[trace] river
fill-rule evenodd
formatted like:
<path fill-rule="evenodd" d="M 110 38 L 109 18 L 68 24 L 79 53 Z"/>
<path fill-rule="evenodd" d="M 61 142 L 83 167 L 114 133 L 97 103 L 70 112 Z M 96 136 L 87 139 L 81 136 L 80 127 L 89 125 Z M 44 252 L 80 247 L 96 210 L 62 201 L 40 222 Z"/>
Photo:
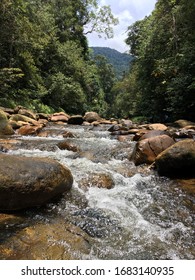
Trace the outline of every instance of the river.
<path fill-rule="evenodd" d="M 35 209 L 30 209 L 23 211 L 23 218 L 21 222 L 14 226 L 8 223 L 5 228 L 0 234 L 1 241 L 8 240 L 17 231 L 36 223 L 56 221 L 64 219 L 78 227 L 88 234 L 93 241 L 88 254 L 78 252 L 77 259 L 140 259 L 194 259 L 195 255 L 194 247 L 194 226 L 193 197 L 179 188 L 178 182 L 164 177 L 159 177 L 155 171 L 149 170 L 146 166 L 136 167 L 128 158 L 133 149 L 135 143 L 130 140 L 120 142 L 108 132 L 109 125 L 96 127 L 88 126 L 58 126 L 49 126 L 53 133 L 49 137 L 21 136 L 16 137 L 22 144 L 16 149 L 10 150 L 9 154 L 22 155 L 30 157 L 38 156 L 54 158 L 69 168 L 73 175 L 74 181 L 72 190 L 58 201 L 49 203 L 46 207 Z M 112 189 L 99 188 L 88 181 L 89 188 L 82 188 L 82 183 L 93 174 L 103 174 L 109 175 L 113 182 Z M 65 150 L 61 150 L 55 145 L 63 140 L 62 133 L 67 130 L 73 133 L 76 137 L 65 139 L 70 143 L 80 149 L 76 152 Z"/>

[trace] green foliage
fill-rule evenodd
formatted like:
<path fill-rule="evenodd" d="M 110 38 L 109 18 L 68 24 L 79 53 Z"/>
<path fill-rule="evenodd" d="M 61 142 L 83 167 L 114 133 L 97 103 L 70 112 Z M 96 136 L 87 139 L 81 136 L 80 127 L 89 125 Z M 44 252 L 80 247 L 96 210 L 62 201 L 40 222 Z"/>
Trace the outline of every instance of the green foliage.
<path fill-rule="evenodd" d="M 93 0 L 78 0 L 74 1 L 68 0 L 37 0 L 33 1 L 25 0 L 1 0 L 0 5 L 0 86 L 1 105 L 6 104 L 5 100 L 10 100 L 10 104 L 15 104 L 19 103 L 26 106 L 44 110 L 49 112 L 51 107 L 56 109 L 60 108 L 70 113 L 81 113 L 88 109 L 94 108 L 100 112 L 106 112 L 105 94 L 101 84 L 98 70 L 94 62 L 90 61 L 87 41 L 84 31 L 86 25 L 91 23 L 95 30 L 101 33 L 105 33 L 108 37 L 112 35 L 112 27 L 117 21 L 111 13 L 110 7 L 99 7 L 97 1 Z"/>
<path fill-rule="evenodd" d="M 195 73 L 195 52 L 194 48 L 195 34 L 195 23 L 194 19 L 195 9 L 195 1 L 179 0 L 175 1 L 169 0 L 158 0 L 156 7 L 151 16 L 147 17 L 143 20 L 137 22 L 128 28 L 128 37 L 126 41 L 130 48 L 130 53 L 136 56 L 136 61 L 128 79 L 130 83 L 133 73 L 135 77 L 134 85 L 136 90 L 135 109 L 136 114 L 145 116 L 152 121 L 171 121 L 180 118 L 195 120 L 195 89 L 194 85 Z M 132 98 L 131 92 L 123 87 L 125 93 L 121 93 L 121 99 L 125 99 Z"/>
<path fill-rule="evenodd" d="M 98 35 L 101 39 L 102 35 L 103 35 L 105 39 L 108 38 L 112 38 L 114 34 L 112 26 L 117 24 L 119 23 L 118 19 L 113 16 L 110 6 L 99 6 L 97 0 L 87 0 L 88 10 L 89 10 L 88 17 L 86 20 L 85 24 L 86 24 L 85 30 L 85 35 L 89 33 L 96 32 L 100 35 Z"/>

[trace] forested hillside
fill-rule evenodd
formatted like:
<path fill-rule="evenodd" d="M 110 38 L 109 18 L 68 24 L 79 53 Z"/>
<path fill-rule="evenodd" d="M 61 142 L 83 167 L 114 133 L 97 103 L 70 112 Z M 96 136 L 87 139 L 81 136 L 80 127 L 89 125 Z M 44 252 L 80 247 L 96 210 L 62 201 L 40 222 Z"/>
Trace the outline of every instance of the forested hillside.
<path fill-rule="evenodd" d="M 112 37 L 113 33 L 112 26 L 118 23 L 113 16 L 109 7 L 99 7 L 97 0 L 78 0 L 74 1 L 54 0 L 1 0 L 0 5 L 0 106 L 13 107 L 18 104 L 40 111 L 49 112 L 53 110 L 63 110 L 71 114 L 94 110 L 105 116 L 124 117 L 135 117 L 152 121 L 170 121 L 180 118 L 195 120 L 195 50 L 194 46 L 195 40 L 195 0 L 158 0 L 155 9 L 151 15 L 129 26 L 126 42 L 130 50 L 130 55 L 123 54 L 119 56 L 118 52 L 107 48 L 101 48 L 101 53 L 108 58 L 101 56 L 91 57 L 91 51 L 88 45 L 86 34 L 94 31 L 104 34 L 108 37 Z M 134 57 L 129 71 L 123 69 L 126 59 L 130 59 Z M 120 67 L 120 73 L 115 74 L 114 67 Z M 118 81 L 117 76 L 124 76 Z M 94 48 L 96 53 L 100 48 Z"/>
<path fill-rule="evenodd" d="M 117 78 L 120 79 L 127 73 L 129 72 L 130 68 L 131 62 L 133 59 L 134 58 L 130 55 L 126 53 L 122 53 L 114 49 L 113 49 L 106 47 L 91 47 L 94 56 L 100 55 L 105 56 L 108 62 L 109 63 L 113 65 L 115 73 Z"/>
<path fill-rule="evenodd" d="M 128 37 L 126 42 L 130 47 L 130 53 L 136 57 L 130 72 L 121 83 L 115 86 L 115 107 L 118 115 L 124 115 L 143 116 L 152 121 L 171 121 L 180 118 L 185 118 L 191 120 L 195 120 L 195 50 L 194 46 L 195 40 L 195 0 L 158 0 L 155 9 L 151 15 L 140 21 L 135 22 L 128 30 Z"/>
<path fill-rule="evenodd" d="M 87 110 L 94 110 L 104 113 L 107 108 L 104 93 L 98 72 L 98 69 L 94 61 L 90 60 L 88 45 L 85 32 L 88 33 L 95 31 L 99 33 L 105 33 L 108 38 L 113 36 L 112 26 L 117 23 L 117 19 L 113 17 L 109 6 L 98 7 L 98 1 L 90 0 L 83 1 L 83 0 L 68 1 L 60 0 L 1 0 L 0 5 L 0 105 L 12 107 L 18 104 L 38 110 L 44 111 L 59 110 L 64 110 L 69 113 L 82 113 Z M 106 16 L 107 20 L 102 20 Z"/>

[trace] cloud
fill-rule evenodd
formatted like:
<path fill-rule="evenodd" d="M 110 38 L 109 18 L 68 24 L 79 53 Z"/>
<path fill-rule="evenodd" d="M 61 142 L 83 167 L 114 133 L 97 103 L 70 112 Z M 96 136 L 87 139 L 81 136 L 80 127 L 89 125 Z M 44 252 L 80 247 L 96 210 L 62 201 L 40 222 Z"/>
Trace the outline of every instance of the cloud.
<path fill-rule="evenodd" d="M 119 25 L 114 27 L 114 38 L 105 40 L 106 39 L 100 39 L 97 34 L 89 34 L 88 37 L 89 46 L 101 46 L 113 48 L 119 51 L 124 52 L 129 50 L 129 48 L 124 42 L 127 36 L 126 32 L 128 27 L 134 22 L 143 18 L 147 15 L 149 15 L 154 8 L 155 4 L 157 0 L 104 0 L 100 0 L 98 5 L 110 5 L 113 13 L 115 17 L 119 18 Z"/>

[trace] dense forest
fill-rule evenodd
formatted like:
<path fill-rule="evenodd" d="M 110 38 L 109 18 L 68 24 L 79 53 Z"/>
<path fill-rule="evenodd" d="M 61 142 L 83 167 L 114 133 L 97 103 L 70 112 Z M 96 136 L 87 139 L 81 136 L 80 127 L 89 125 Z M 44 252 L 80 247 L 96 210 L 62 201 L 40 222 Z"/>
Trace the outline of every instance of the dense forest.
<path fill-rule="evenodd" d="M 117 19 L 114 18 L 108 6 L 99 7 L 96 0 L 77 0 L 73 1 L 55 0 L 1 0 L 0 7 L 0 105 L 12 107 L 18 104 L 40 111 L 49 112 L 53 110 L 64 110 L 68 113 L 82 113 L 88 110 L 95 110 L 102 114 L 106 113 L 108 105 L 105 100 L 106 96 L 99 74 L 99 70 L 94 61 L 90 59 L 90 54 L 86 37 L 87 33 L 95 31 L 101 34 L 105 34 L 108 38 L 113 36 L 112 26 L 117 23 Z"/>
<path fill-rule="evenodd" d="M 86 37 L 87 33 L 95 31 L 105 35 L 109 38 L 113 35 L 112 28 L 117 22 L 108 6 L 99 7 L 97 0 L 77 0 L 73 1 L 53 0 L 1 0 L 0 7 L 0 106 L 13 107 L 18 104 L 40 111 L 49 112 L 56 110 L 63 110 L 68 113 L 74 114 L 94 110 L 105 116 L 122 117 L 135 117 L 139 119 L 154 121 L 170 121 L 180 118 L 195 120 L 195 50 L 194 46 L 195 40 L 195 0 L 158 0 L 155 9 L 151 15 L 129 26 L 126 42 L 130 50 L 130 55 L 134 58 L 129 71 L 119 79 L 115 74 L 114 68 L 104 56 L 92 56 Z"/>
<path fill-rule="evenodd" d="M 143 116 L 152 121 L 171 121 L 180 118 L 185 118 L 191 120 L 195 120 L 195 50 L 194 46 L 195 40 L 195 0 L 158 0 L 155 9 L 151 15 L 140 21 L 136 22 L 128 28 L 128 37 L 125 42 L 130 46 L 130 53 L 136 58 L 130 72 L 121 83 L 116 86 L 117 97 L 115 103 L 115 108 L 118 108 L 118 115 L 123 114 L 135 116 Z"/>

